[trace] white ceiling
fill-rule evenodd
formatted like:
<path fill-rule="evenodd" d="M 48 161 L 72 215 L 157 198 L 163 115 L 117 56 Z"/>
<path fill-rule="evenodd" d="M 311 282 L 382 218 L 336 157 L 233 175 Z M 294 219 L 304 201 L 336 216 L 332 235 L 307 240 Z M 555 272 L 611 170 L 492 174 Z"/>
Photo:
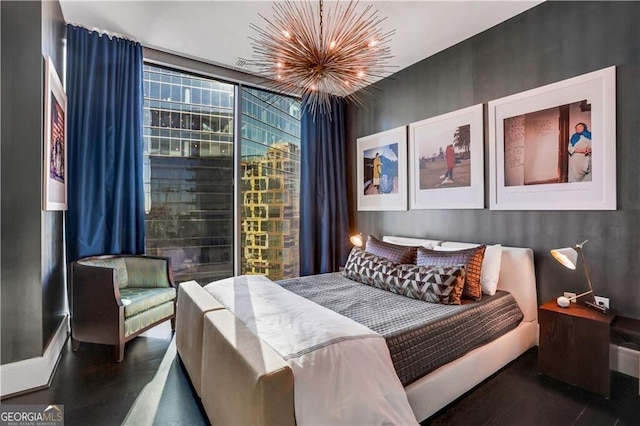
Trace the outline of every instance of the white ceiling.
<path fill-rule="evenodd" d="M 251 68 L 243 68 L 236 65 L 238 58 L 250 59 L 251 55 L 249 36 L 256 36 L 255 31 L 250 29 L 250 22 L 264 28 L 264 20 L 259 16 L 272 17 L 272 2 L 268 1 L 91 1 L 61 0 L 61 6 L 66 22 L 137 40 L 143 45 L 235 69 L 251 72 Z M 360 2 L 359 8 L 373 3 L 374 9 L 378 9 L 380 17 L 388 17 L 382 24 L 383 29 L 397 31 L 389 45 L 394 58 L 391 63 L 400 70 L 498 24 L 542 2 L 540 1 L 393 1 Z"/>

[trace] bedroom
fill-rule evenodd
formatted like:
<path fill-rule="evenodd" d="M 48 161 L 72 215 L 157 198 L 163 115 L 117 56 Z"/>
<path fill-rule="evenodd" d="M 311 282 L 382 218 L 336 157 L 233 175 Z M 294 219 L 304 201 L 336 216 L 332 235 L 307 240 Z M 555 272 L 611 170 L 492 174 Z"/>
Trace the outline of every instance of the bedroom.
<path fill-rule="evenodd" d="M 347 182 L 356 182 L 356 139 L 456 110 L 566 79 L 611 66 L 616 66 L 617 148 L 617 211 L 495 211 L 489 209 L 488 133 L 485 137 L 485 209 L 460 210 L 357 211 L 355 187 L 348 187 L 350 232 L 359 231 L 366 235 L 400 235 L 444 240 L 478 242 L 534 249 L 538 304 L 557 298 L 564 291 L 582 292 L 585 287 L 584 276 L 561 267 L 549 254 L 549 249 L 568 246 L 590 238 L 585 250 L 596 292 L 610 298 L 612 308 L 621 315 L 640 319 L 640 305 L 635 278 L 638 274 L 637 212 L 640 201 L 636 190 L 638 149 L 633 136 L 638 133 L 638 31 L 636 23 L 640 14 L 637 2 L 552 2 L 541 4 L 398 72 L 393 78 L 379 82 L 375 101 L 366 108 L 347 107 Z M 13 112 L 29 118 L 41 113 L 41 82 L 42 48 L 49 49 L 54 30 L 43 29 L 40 17 L 22 16 L 20 37 L 7 32 L 10 22 L 3 1 L 2 28 L 3 149 L 2 224 L 3 259 L 2 264 L 2 330 L 3 364 L 41 356 L 65 311 L 63 222 L 61 213 L 41 212 L 40 172 L 41 128 L 24 119 L 14 131 L 21 138 L 6 136 L 10 99 L 28 99 L 31 103 Z M 22 60 L 21 75 L 6 70 L 11 60 Z M 106 364 L 112 352 L 107 350 L 104 356 Z M 55 2 L 45 2 L 46 7 L 55 8 Z M 63 20 L 59 10 L 50 13 Z M 19 178 L 21 185 L 8 185 Z M 529 366 L 535 374 L 535 361 Z"/>

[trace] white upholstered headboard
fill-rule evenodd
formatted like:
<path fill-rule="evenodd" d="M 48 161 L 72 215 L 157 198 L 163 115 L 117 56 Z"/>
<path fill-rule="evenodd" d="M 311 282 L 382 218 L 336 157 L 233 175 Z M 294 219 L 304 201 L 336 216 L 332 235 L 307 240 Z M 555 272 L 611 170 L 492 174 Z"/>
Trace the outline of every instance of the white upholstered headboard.
<path fill-rule="evenodd" d="M 537 321 L 538 304 L 536 290 L 536 281 L 533 258 L 533 249 L 527 248 L 507 247 L 503 246 L 499 279 L 497 288 L 509 292 L 514 296 L 524 315 L 523 321 Z M 444 247 L 457 247 L 464 248 L 469 247 L 470 243 L 442 242 L 435 240 L 402 237 L 384 236 L 383 241 L 393 242 L 397 244 L 412 245 L 425 245 L 424 242 L 431 242 Z M 401 242 L 396 242 L 398 238 Z"/>
<path fill-rule="evenodd" d="M 528 248 L 503 247 L 500 275 L 498 283 L 498 289 L 504 290 L 510 292 L 515 298 L 524 314 L 524 321 L 537 321 L 538 306 L 536 288 L 536 280 L 534 267 L 533 250 Z"/>
<path fill-rule="evenodd" d="M 422 246 L 430 249 L 437 245 L 438 245 L 442 242 L 438 240 L 422 239 L 405 237 L 391 236 L 383 236 L 383 241 L 399 245 L 414 246 Z"/>

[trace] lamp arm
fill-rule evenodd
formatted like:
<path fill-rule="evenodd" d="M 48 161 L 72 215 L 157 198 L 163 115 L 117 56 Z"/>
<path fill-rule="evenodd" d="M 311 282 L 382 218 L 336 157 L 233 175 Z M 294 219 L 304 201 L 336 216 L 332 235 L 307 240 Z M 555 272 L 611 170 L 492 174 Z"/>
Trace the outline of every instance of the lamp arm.
<path fill-rule="evenodd" d="M 577 244 L 577 247 L 581 248 L 589 241 L 588 239 L 579 244 Z"/>
<path fill-rule="evenodd" d="M 585 292 L 570 298 L 568 298 L 569 301 L 573 301 L 578 299 L 579 298 L 589 294 L 592 293 L 592 290 L 588 290 L 590 291 Z"/>
<path fill-rule="evenodd" d="M 583 269 L 587 279 L 588 284 L 591 294 L 593 298 L 593 302 L 596 303 L 595 297 L 595 293 L 594 293 L 591 280 L 590 275 L 587 264 L 586 259 L 583 253 L 582 247 L 578 246 L 577 250 L 578 250 L 579 253 L 582 260 Z"/>

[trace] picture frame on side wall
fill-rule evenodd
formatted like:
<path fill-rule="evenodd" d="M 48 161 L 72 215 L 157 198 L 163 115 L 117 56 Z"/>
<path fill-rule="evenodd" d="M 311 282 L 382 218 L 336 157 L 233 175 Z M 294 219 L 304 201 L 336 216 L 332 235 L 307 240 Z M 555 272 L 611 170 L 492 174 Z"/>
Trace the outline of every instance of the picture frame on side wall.
<path fill-rule="evenodd" d="M 604 69 L 495 100 L 488 103 L 490 170 L 490 210 L 616 210 L 616 67 Z"/>
<path fill-rule="evenodd" d="M 357 139 L 357 210 L 362 211 L 379 211 L 386 210 L 407 211 L 407 130 L 406 125 L 389 130 Z"/>
<path fill-rule="evenodd" d="M 67 210 L 67 119 L 66 115 L 67 107 L 67 98 L 63 86 L 50 57 L 47 56 L 45 60 L 44 133 L 43 160 L 43 210 Z"/>
<path fill-rule="evenodd" d="M 484 209 L 484 146 L 483 105 L 480 104 L 409 124 L 409 200 L 411 209 Z"/>

